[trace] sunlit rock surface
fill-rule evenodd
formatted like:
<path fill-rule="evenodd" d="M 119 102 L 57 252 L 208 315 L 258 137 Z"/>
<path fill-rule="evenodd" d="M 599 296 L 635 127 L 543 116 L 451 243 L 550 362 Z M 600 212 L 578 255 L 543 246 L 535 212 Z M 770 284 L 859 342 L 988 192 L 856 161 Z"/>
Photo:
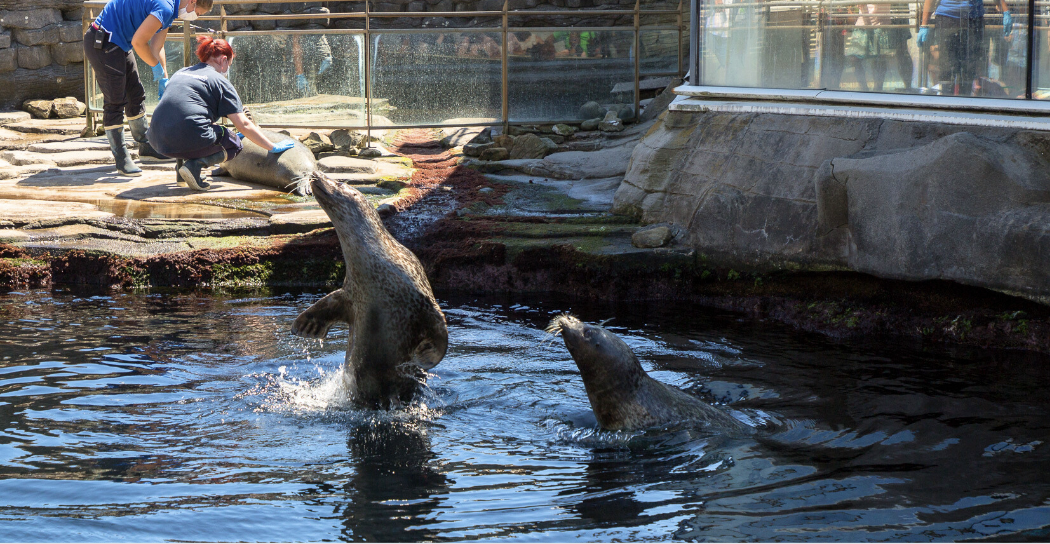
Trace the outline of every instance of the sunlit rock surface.
<path fill-rule="evenodd" d="M 933 123 L 773 114 L 671 112 L 665 115 L 635 148 L 628 171 L 614 198 L 613 212 L 639 217 L 644 224 L 666 222 L 683 229 L 685 243 L 728 264 L 763 269 L 851 269 L 889 278 L 916 280 L 945 279 L 1017 293 L 1042 300 L 1050 295 L 1050 242 L 1045 225 L 1050 224 L 1050 182 L 1045 158 L 1050 135 L 1004 128 L 988 128 Z"/>

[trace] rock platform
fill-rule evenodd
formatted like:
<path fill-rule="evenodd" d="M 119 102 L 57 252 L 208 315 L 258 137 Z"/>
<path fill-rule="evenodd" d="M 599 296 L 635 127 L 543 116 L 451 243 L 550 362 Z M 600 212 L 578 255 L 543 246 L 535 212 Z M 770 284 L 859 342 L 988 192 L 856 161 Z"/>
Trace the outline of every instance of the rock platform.
<path fill-rule="evenodd" d="M 320 162 L 333 178 L 354 185 L 375 203 L 389 230 L 419 256 L 437 292 L 547 294 L 552 292 L 590 299 L 627 301 L 672 299 L 731 310 L 840 338 L 893 335 L 914 341 L 1019 348 L 1050 353 L 1050 309 L 1038 303 L 949 282 L 923 283 L 890 280 L 843 270 L 747 270 L 696 247 L 681 225 L 610 213 L 617 192 L 639 167 L 638 142 L 664 133 L 661 118 L 615 131 L 583 131 L 573 134 L 542 158 L 486 161 L 463 153 L 480 129 L 422 130 L 382 134 L 373 158 L 326 156 Z M 213 189 L 200 193 L 175 185 L 174 161 L 142 161 L 142 177 L 122 178 L 102 156 L 109 153 L 103 138 L 78 138 L 70 121 L 0 117 L 0 289 L 72 284 L 121 289 L 173 286 L 199 288 L 338 284 L 344 275 L 339 243 L 327 217 L 311 197 L 299 197 L 225 177 L 212 178 Z"/>

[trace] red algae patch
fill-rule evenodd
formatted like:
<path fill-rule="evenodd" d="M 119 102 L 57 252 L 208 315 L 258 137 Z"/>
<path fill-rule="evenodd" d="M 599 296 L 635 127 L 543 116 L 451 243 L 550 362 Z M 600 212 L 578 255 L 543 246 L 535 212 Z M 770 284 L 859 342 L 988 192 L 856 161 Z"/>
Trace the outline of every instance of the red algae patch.
<path fill-rule="evenodd" d="M 459 158 L 449 150 L 444 149 L 436 138 L 433 131 L 420 129 L 400 132 L 394 143 L 397 153 L 412 160 L 415 169 L 404 196 L 396 205 L 399 211 L 411 206 L 433 191 L 442 186 L 448 186 L 453 190 L 459 207 L 464 208 L 476 203 L 481 203 L 491 206 L 502 204 L 502 198 L 510 189 L 500 184 L 494 184 L 481 173 L 458 164 Z M 480 192 L 484 188 L 490 188 L 490 191 Z"/>

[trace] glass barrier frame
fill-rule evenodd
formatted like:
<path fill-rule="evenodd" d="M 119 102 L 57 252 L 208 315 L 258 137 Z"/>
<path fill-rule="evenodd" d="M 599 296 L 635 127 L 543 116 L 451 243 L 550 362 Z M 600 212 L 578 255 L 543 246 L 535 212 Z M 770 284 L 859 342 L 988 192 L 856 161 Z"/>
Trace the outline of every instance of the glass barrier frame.
<path fill-rule="evenodd" d="M 635 0 L 633 9 L 602 9 L 537 11 L 509 9 L 509 1 L 505 0 L 500 11 L 404 12 L 373 11 L 370 0 L 362 0 L 364 11 L 341 13 L 306 13 L 233 15 L 227 13 L 226 6 L 245 4 L 261 5 L 288 3 L 277 0 L 215 0 L 211 13 L 200 17 L 191 24 L 176 19 L 168 35 L 168 41 L 181 40 L 183 44 L 183 64 L 189 67 L 194 59 L 193 39 L 199 34 L 211 35 L 221 38 L 241 36 L 277 35 L 346 34 L 363 36 L 364 78 L 365 123 L 357 126 L 343 124 L 330 126 L 322 124 L 264 124 L 268 127 L 316 129 L 340 128 L 365 131 L 370 134 L 373 129 L 441 128 L 447 126 L 503 126 L 505 131 L 512 124 L 579 124 L 581 119 L 549 119 L 518 122 L 510 119 L 510 94 L 508 90 L 508 32 L 598 32 L 610 30 L 633 32 L 633 52 L 634 113 L 639 112 L 640 101 L 639 82 L 644 77 L 669 77 L 684 78 L 692 51 L 688 51 L 689 30 L 684 24 L 695 22 L 695 17 L 689 18 L 687 0 L 678 0 L 675 9 L 653 9 L 642 7 L 642 0 Z M 500 32 L 501 117 L 491 122 L 444 124 L 373 124 L 373 62 L 372 37 L 384 34 L 408 34 L 433 32 L 460 33 Z M 644 71 L 641 67 L 641 35 L 651 32 L 677 32 L 677 71 Z M 359 19 L 363 29 L 328 28 L 320 29 L 228 30 L 230 21 L 258 21 L 305 20 L 310 19 Z M 373 27 L 373 20 L 402 18 L 415 19 L 436 18 L 457 19 L 470 18 L 495 20 L 499 25 L 480 27 L 447 25 L 439 29 Z M 551 18 L 558 17 L 597 17 L 621 17 L 630 16 L 632 23 L 593 27 L 567 25 L 559 26 L 510 26 L 511 17 Z M 89 63 L 84 62 L 84 70 L 88 128 L 93 129 L 100 123 L 101 109 L 91 106 L 99 92 Z M 82 23 L 86 26 L 92 22 L 107 2 L 103 0 L 86 0 L 84 4 Z M 661 24 L 642 24 L 642 16 L 660 16 L 675 21 Z M 216 21 L 218 28 L 214 30 L 196 26 Z M 298 4 L 322 6 L 322 0 L 309 0 Z"/>
<path fill-rule="evenodd" d="M 886 104 L 889 98 L 910 96 L 906 94 L 879 90 L 855 92 L 841 88 L 828 81 L 826 67 L 818 62 L 814 75 L 816 84 L 793 86 L 741 85 L 715 81 L 705 75 L 709 67 L 708 48 L 717 45 L 704 43 L 712 29 L 725 31 L 722 27 L 710 26 L 707 17 L 714 12 L 713 5 L 723 0 L 690 0 L 687 86 L 697 88 L 683 90 L 688 94 L 698 96 L 705 94 L 704 88 L 719 94 L 738 92 L 743 95 L 776 96 L 776 91 L 800 91 L 786 94 L 804 101 L 808 91 L 824 91 L 823 98 L 838 93 L 834 100 L 842 102 Z M 1001 99 L 955 93 L 950 96 L 937 95 L 938 101 L 913 101 L 934 104 L 936 109 L 974 109 L 973 101 L 1008 101 L 1014 103 L 1005 108 L 1015 113 L 1025 111 L 1046 116 L 1047 110 L 1043 101 L 1050 97 L 1050 69 L 1040 70 L 1040 65 L 1050 63 L 1050 51 L 1038 51 L 1047 48 L 1050 34 L 1050 0 L 1012 0 L 1007 4 L 1014 8 L 1013 30 L 1025 33 L 1027 43 L 1019 48 L 1024 51 L 1024 72 L 1015 95 Z M 742 0 L 731 3 L 733 7 L 796 8 L 807 10 L 816 24 L 797 28 L 814 32 L 816 43 L 812 48 L 822 54 L 828 50 L 830 29 L 834 31 L 850 27 L 836 20 L 858 18 L 857 12 L 843 13 L 844 9 L 855 8 L 868 4 L 890 4 L 907 8 L 909 24 L 891 21 L 880 28 L 919 32 L 921 16 L 928 7 L 923 0 Z M 915 64 L 913 76 L 920 86 L 926 87 L 934 83 L 928 80 L 929 67 L 937 61 L 931 56 L 930 47 L 915 46 L 921 56 Z M 982 0 L 985 8 L 980 28 L 1002 29 L 1003 17 L 999 10 L 989 12 L 988 7 L 999 7 L 995 0 Z M 984 30 L 983 42 L 989 42 L 991 33 Z M 900 17 L 886 10 L 885 19 Z M 869 23 L 865 26 L 858 22 L 856 28 L 876 28 Z M 935 19 L 929 19 L 929 26 L 936 27 Z M 987 48 L 982 54 L 993 57 Z M 1027 13 L 1016 13 L 1022 7 Z"/>

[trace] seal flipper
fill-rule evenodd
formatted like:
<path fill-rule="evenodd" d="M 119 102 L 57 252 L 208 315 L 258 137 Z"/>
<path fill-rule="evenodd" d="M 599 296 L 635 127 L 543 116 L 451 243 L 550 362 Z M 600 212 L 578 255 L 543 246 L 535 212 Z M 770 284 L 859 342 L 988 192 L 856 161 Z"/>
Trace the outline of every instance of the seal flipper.
<path fill-rule="evenodd" d="M 325 296 L 299 315 L 293 323 L 291 332 L 299 337 L 320 339 L 325 337 L 330 327 L 337 322 L 344 322 L 352 325 L 352 299 L 344 289 L 338 289 Z"/>

